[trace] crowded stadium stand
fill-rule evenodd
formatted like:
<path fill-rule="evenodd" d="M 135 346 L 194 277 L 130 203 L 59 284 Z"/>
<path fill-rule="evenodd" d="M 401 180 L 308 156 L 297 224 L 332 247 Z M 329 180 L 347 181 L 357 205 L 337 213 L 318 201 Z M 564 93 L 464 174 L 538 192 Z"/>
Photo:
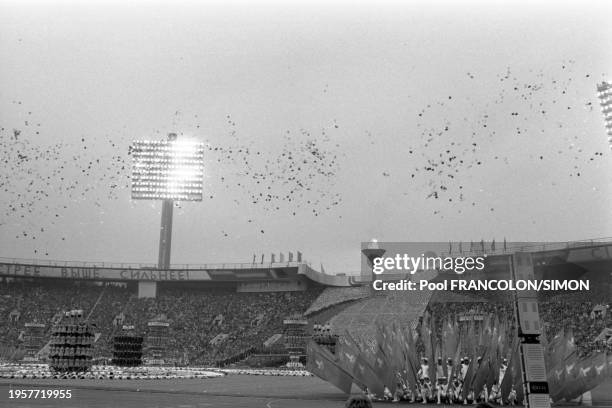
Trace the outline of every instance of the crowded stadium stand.
<path fill-rule="evenodd" d="M 125 325 L 133 326 L 135 335 L 143 337 L 143 363 L 223 365 L 242 363 L 288 362 L 285 320 L 290 316 L 297 320 L 301 315 L 309 323 L 303 327 L 308 335 L 323 327 L 333 336 L 349 334 L 362 345 L 371 345 L 375 338 L 376 325 L 396 323 L 411 330 L 416 335 L 420 332 L 424 314 L 432 317 L 434 337 L 443 336 L 443 322 L 468 320 L 471 315 L 489 316 L 508 323 L 509 333 L 513 332 L 513 310 L 509 297 L 499 293 L 469 291 L 372 291 L 368 281 L 360 284 L 353 276 L 335 276 L 317 272 L 305 263 L 234 264 L 187 266 L 166 271 L 158 270 L 149 265 L 50 263 L 0 260 L 0 358 L 4 360 L 21 360 L 27 355 L 44 361 L 48 354 L 52 331 L 65 311 L 79 309 L 94 328 L 95 336 L 93 355 L 96 362 L 109 363 L 113 357 L 113 342 Z M 609 346 L 608 331 L 612 326 L 609 261 L 599 259 L 602 250 L 581 248 L 535 253 L 536 275 L 545 278 L 558 273 L 563 278 L 580 276 L 592 280 L 592 289 L 588 297 L 567 292 L 542 294 L 539 299 L 546 341 L 550 342 L 563 330 L 572 330 L 577 349 L 583 354 Z M 475 278 L 504 276 L 509 271 L 502 258 L 491 257 L 483 274 Z M 443 273 L 431 273 L 426 277 L 433 281 L 446 279 Z M 32 353 L 33 343 L 45 344 L 38 353 Z M 36 327 L 36 336 L 32 337 L 32 327 Z"/>
<path fill-rule="evenodd" d="M 218 361 L 231 357 L 252 346 L 261 346 L 270 336 L 283 331 L 283 319 L 287 314 L 304 312 L 320 292 L 317 288 L 300 292 L 241 293 L 227 289 L 162 289 L 156 298 L 137 298 L 130 289 L 109 285 L 99 285 L 81 282 L 36 282 L 17 280 L 3 283 L 0 287 L 1 343 L 10 348 L 16 348 L 21 344 L 20 336 L 27 322 L 44 322 L 50 331 L 54 320 L 62 311 L 77 308 L 92 311 L 89 320 L 97 327 L 96 356 L 111 359 L 113 339 L 125 321 L 134 325 L 136 332 L 145 333 L 149 321 L 163 315 L 170 322 L 167 347 L 172 361 L 213 364 Z M 219 334 L 225 334 L 220 342 L 211 342 Z"/>
<path fill-rule="evenodd" d="M 83 309 L 87 319 L 95 328 L 94 356 L 98 362 L 111 362 L 113 355 L 113 342 L 125 324 L 135 327 L 133 331 L 145 339 L 143 360 L 150 363 L 226 365 L 245 359 L 253 354 L 285 353 L 281 339 L 284 331 L 283 320 L 288 316 L 302 316 L 325 289 L 351 289 L 353 277 L 325 275 L 312 269 L 305 263 L 292 262 L 257 264 L 222 264 L 184 267 L 165 271 L 157 270 L 150 265 L 102 264 L 82 264 L 66 262 L 39 263 L 14 261 L 0 263 L 0 343 L 1 359 L 20 359 L 26 344 L 26 326 L 37 325 L 48 343 L 34 357 L 41 359 L 47 358 L 52 328 L 58 324 L 64 310 Z M 337 301 L 324 295 L 318 304 L 344 302 L 343 296 Z M 360 287 L 355 292 L 364 293 Z"/>

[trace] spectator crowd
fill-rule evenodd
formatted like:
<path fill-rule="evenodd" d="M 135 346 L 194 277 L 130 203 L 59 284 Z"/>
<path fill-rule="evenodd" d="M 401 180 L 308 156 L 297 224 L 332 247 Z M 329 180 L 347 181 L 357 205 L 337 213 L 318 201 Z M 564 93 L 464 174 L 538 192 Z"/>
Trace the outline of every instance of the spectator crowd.
<path fill-rule="evenodd" d="M 110 359 L 112 355 L 114 336 L 119 333 L 123 324 L 133 325 L 136 332 L 146 337 L 148 321 L 165 320 L 169 325 L 166 347 L 170 358 L 181 363 L 198 364 L 214 364 L 231 358 L 251 349 L 262 349 L 265 341 L 275 334 L 283 333 L 283 318 L 293 314 L 303 314 L 321 292 L 317 289 L 294 292 L 239 293 L 234 289 L 222 289 L 160 288 L 156 298 L 137 298 L 135 290 L 119 285 L 98 285 L 87 282 L 24 281 L 0 282 L 0 345 L 8 349 L 18 347 L 22 340 L 26 323 L 36 322 L 45 324 L 49 338 L 54 324 L 65 310 L 83 309 L 98 334 L 93 355 Z"/>

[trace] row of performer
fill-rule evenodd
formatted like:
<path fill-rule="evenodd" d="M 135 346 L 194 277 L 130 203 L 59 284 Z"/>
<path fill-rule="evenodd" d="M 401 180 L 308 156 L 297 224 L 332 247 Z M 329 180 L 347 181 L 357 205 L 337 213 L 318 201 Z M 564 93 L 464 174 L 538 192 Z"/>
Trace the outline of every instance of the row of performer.
<path fill-rule="evenodd" d="M 456 375 L 452 375 L 451 370 L 447 373 L 438 369 L 435 384 L 431 380 L 429 373 L 429 366 L 427 358 L 423 358 L 421 366 L 417 374 L 418 381 L 413 385 L 409 383 L 405 370 L 403 374 L 399 372 L 395 372 L 396 384 L 394 393 L 385 385 L 383 395 L 375 395 L 369 391 L 367 387 L 364 387 L 364 394 L 373 401 L 409 402 L 414 403 L 460 404 L 491 403 L 499 405 L 509 405 L 513 406 L 519 404 L 516 387 L 512 384 L 506 395 L 502 395 L 502 389 L 501 385 L 508 366 L 507 359 L 503 359 L 500 366 L 498 379 L 488 388 L 486 382 L 479 390 L 468 389 L 464 381 L 470 359 L 466 357 L 461 361 L 462 369 Z M 442 368 L 439 360 L 438 368 Z"/>

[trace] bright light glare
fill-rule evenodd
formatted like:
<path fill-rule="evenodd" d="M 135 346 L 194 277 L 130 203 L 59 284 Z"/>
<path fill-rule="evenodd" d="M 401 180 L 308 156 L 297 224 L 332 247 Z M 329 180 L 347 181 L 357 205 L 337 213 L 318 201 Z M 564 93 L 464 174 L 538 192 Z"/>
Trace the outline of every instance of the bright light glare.
<path fill-rule="evenodd" d="M 201 201 L 203 193 L 204 145 L 195 141 L 189 140 L 161 141 L 143 141 L 134 141 L 129 151 L 133 158 L 132 173 L 132 199 L 149 199 L 153 200 L 166 199 L 185 201 Z"/>

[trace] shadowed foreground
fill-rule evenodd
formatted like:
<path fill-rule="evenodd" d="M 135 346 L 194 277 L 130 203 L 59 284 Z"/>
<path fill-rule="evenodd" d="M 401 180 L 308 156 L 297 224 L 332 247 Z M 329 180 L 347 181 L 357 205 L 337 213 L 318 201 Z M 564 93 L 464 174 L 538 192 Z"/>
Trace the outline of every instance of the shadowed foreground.
<path fill-rule="evenodd" d="M 104 407 L 121 408 L 148 407 L 159 408 L 234 407 L 239 408 L 255 407 L 270 408 L 286 407 L 297 408 L 330 408 L 343 407 L 347 397 L 327 383 L 315 377 L 286 377 L 230 375 L 222 378 L 201 380 L 193 379 L 169 380 L 69 380 L 47 379 L 28 380 L 24 379 L 0 380 L 0 406 L 27 408 L 31 407 L 76 408 L 85 407 L 100 408 Z M 9 391 L 11 389 L 72 389 L 72 399 L 9 399 Z M 398 404 L 376 403 L 376 407 L 398 406 Z M 399 404 L 405 406 L 421 406 L 421 404 Z M 603 406 L 612 407 L 612 402 Z"/>

